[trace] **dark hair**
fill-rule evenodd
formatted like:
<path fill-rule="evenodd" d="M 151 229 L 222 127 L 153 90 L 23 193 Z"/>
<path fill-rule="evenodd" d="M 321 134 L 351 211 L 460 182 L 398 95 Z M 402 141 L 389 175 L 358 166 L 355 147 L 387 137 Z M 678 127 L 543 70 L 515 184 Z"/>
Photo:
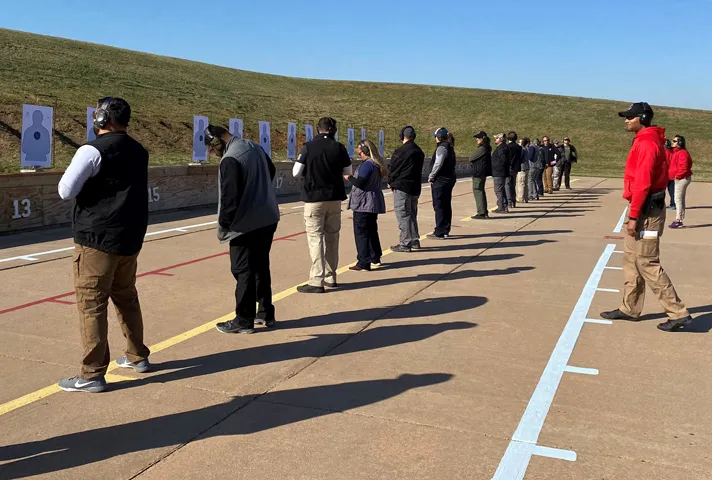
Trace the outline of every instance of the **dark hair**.
<path fill-rule="evenodd" d="M 204 141 L 206 146 L 207 145 L 217 144 L 222 141 L 222 137 L 227 133 L 229 133 L 228 130 L 222 127 L 213 125 L 208 125 L 206 128 L 205 137 Z"/>
<path fill-rule="evenodd" d="M 529 138 L 528 137 L 524 137 L 522 140 L 522 147 L 526 147 L 527 146 L 531 143 Z"/>
<path fill-rule="evenodd" d="M 336 120 L 331 117 L 322 117 L 318 122 L 317 128 L 320 133 L 327 133 L 331 135 L 335 134 L 337 130 L 337 124 Z"/>
<path fill-rule="evenodd" d="M 666 149 L 670 149 L 672 148 L 672 144 L 670 139 L 666 139 L 665 141 L 664 148 Z"/>
<path fill-rule="evenodd" d="M 507 139 L 512 142 L 516 142 L 518 138 L 517 133 L 513 131 L 510 131 L 507 135 Z"/>
<path fill-rule="evenodd" d="M 105 108 L 108 114 L 110 122 L 111 122 L 119 126 L 125 127 L 129 125 L 131 114 L 131 107 L 123 98 L 112 97 L 111 98 L 108 104 Z M 104 97 L 97 102 L 99 106 L 100 106 L 110 97 Z"/>
<path fill-rule="evenodd" d="M 678 148 L 682 149 L 686 149 L 686 140 L 684 136 L 680 135 L 676 135 L 672 138 L 677 138 L 678 140 Z"/>
<path fill-rule="evenodd" d="M 447 140 L 454 149 L 455 146 L 455 137 L 451 134 L 453 133 L 448 132 L 447 136 Z"/>

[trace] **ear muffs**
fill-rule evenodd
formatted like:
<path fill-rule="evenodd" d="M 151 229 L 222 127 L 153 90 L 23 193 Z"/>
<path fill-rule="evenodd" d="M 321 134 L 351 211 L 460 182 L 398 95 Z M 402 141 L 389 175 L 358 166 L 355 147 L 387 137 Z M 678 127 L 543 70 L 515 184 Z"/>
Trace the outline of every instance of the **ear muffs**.
<path fill-rule="evenodd" d="M 110 120 L 110 116 L 108 110 L 109 105 L 113 99 L 112 97 L 104 97 L 99 101 L 99 105 L 95 111 L 94 123 L 94 127 L 100 130 L 105 128 L 108 124 Z"/>
<path fill-rule="evenodd" d="M 678 139 L 678 147 L 682 149 L 685 149 L 686 147 L 686 141 L 684 136 L 676 135 L 678 136 L 674 137 Z"/>
<path fill-rule="evenodd" d="M 643 126 L 647 127 L 651 126 L 653 119 L 653 114 L 645 113 L 644 113 L 639 116 L 640 122 Z M 644 106 L 650 108 L 648 104 L 647 103 L 643 103 Z"/>
<path fill-rule="evenodd" d="M 329 125 L 328 134 L 332 137 L 336 135 L 337 129 L 337 122 L 334 118 L 330 117 L 329 118 Z"/>
<path fill-rule="evenodd" d="M 415 132 L 415 128 L 410 125 L 406 125 L 408 126 L 403 127 L 400 132 L 399 137 L 401 141 L 404 141 L 405 137 L 404 133 L 406 129 L 411 128 L 413 131 L 413 136 L 411 139 L 411 140 L 415 140 L 416 137 Z"/>
<path fill-rule="evenodd" d="M 362 152 L 366 155 L 370 157 L 371 156 L 371 152 L 369 148 L 365 143 L 364 141 L 363 141 L 358 144 L 358 148 L 360 148 Z"/>

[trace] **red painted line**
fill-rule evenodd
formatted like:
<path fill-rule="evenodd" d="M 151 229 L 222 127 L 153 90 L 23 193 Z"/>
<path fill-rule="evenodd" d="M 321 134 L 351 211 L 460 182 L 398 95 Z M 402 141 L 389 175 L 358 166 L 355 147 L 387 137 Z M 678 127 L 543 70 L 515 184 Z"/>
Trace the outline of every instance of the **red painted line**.
<path fill-rule="evenodd" d="M 157 272 L 155 273 L 151 273 L 154 275 L 170 277 L 174 276 L 174 274 L 169 273 Z"/>
<path fill-rule="evenodd" d="M 148 275 L 171 276 L 173 274 L 167 274 L 163 272 L 198 263 L 230 254 L 228 252 L 221 253 L 212 255 L 173 265 L 152 271 L 147 272 L 137 275 L 137 279 Z M 68 296 L 75 295 L 75 291 L 72 291 L 20 305 L 8 308 L 0 311 L 0 315 L 46 303 L 74 304 L 58 300 Z M 303 231 L 274 239 L 273 241 L 278 241 L 290 239 L 307 233 Z"/>
<path fill-rule="evenodd" d="M 49 302 L 61 304 L 66 305 L 75 305 L 76 303 L 74 302 L 66 301 L 58 299 L 52 299 L 54 300 L 50 300 Z"/>

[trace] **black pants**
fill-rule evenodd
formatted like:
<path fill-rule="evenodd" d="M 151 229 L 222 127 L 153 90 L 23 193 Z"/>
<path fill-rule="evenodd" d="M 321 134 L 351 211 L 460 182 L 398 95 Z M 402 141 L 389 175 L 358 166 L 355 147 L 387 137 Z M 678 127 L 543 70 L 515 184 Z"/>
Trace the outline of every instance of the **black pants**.
<path fill-rule="evenodd" d="M 562 172 L 561 174 L 564 180 L 564 184 L 566 189 L 570 189 L 570 178 L 572 166 L 572 162 L 564 162 L 562 166 Z"/>
<path fill-rule="evenodd" d="M 236 314 L 239 322 L 252 326 L 256 317 L 266 320 L 275 320 L 275 311 L 272 301 L 270 262 L 269 256 L 277 223 L 242 235 L 230 241 L 230 251 L 231 271 L 237 282 L 235 293 L 236 301 Z M 256 303 L 259 303 L 259 310 L 256 316 Z"/>
<path fill-rule="evenodd" d="M 506 200 L 509 206 L 516 206 L 516 195 L 515 191 L 516 173 L 512 176 L 506 177 L 505 182 L 505 192 Z"/>
<path fill-rule="evenodd" d="M 456 179 L 444 178 L 436 178 L 431 186 L 434 210 L 436 219 L 436 225 L 434 233 L 437 236 L 449 235 L 451 230 L 452 218 L 452 192 L 456 183 Z"/>
<path fill-rule="evenodd" d="M 497 200 L 498 210 L 502 211 L 508 209 L 508 204 L 506 190 L 505 186 L 506 184 L 506 177 L 493 177 L 494 185 L 494 189 Z"/>
<path fill-rule="evenodd" d="M 366 269 L 370 269 L 372 263 L 380 263 L 382 254 L 382 250 L 379 237 L 377 221 L 378 213 L 358 212 L 353 212 L 353 218 L 354 234 L 357 251 L 357 265 L 362 268 Z"/>
<path fill-rule="evenodd" d="M 670 180 L 668 184 L 668 192 L 670 199 L 670 201 L 669 206 L 674 207 L 676 206 L 675 199 L 675 182 L 674 180 Z"/>

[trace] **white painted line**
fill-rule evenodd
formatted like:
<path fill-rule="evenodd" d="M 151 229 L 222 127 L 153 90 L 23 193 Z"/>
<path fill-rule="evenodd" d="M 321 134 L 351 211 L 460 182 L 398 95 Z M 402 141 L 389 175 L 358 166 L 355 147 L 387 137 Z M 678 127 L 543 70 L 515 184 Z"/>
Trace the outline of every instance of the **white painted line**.
<path fill-rule="evenodd" d="M 609 266 L 605 267 L 605 269 L 610 270 L 623 270 L 623 268 L 622 267 L 618 267 Z"/>
<path fill-rule="evenodd" d="M 620 218 L 618 223 L 613 231 L 613 233 L 619 233 L 622 231 L 623 225 L 624 224 L 628 209 L 627 205 Z"/>
<path fill-rule="evenodd" d="M 0 259 L 0 263 L 18 260 L 35 261 L 39 260 L 35 257 L 75 250 L 73 246 L 53 250 L 6 258 Z M 188 229 L 197 228 L 217 224 L 216 220 L 211 222 L 209 222 L 170 229 L 147 233 L 146 237 L 160 234 L 173 232 L 188 233 Z"/>
<path fill-rule="evenodd" d="M 302 205 L 298 206 L 292 207 L 292 209 L 303 209 L 304 207 L 304 205 Z"/>
<path fill-rule="evenodd" d="M 606 325 L 613 325 L 613 322 L 609 320 L 597 319 L 585 319 L 584 322 L 588 323 Z"/>
<path fill-rule="evenodd" d="M 596 291 L 601 292 L 616 293 L 620 293 L 620 290 L 616 289 L 602 288 L 597 288 Z"/>
<path fill-rule="evenodd" d="M 588 375 L 597 375 L 599 374 L 599 370 L 595 369 L 578 367 L 571 366 L 567 366 L 565 369 L 566 372 L 573 373 Z"/>
<path fill-rule="evenodd" d="M 614 250 L 614 252 L 612 253 L 623 254 L 624 252 L 625 251 Z"/>
<path fill-rule="evenodd" d="M 608 244 L 602 254 L 592 272 L 555 347 L 518 426 L 492 480 L 523 480 L 532 454 L 539 450 L 536 444 L 564 372 L 585 322 L 588 311 L 605 268 L 615 248 L 615 244 Z"/>
<path fill-rule="evenodd" d="M 576 461 L 577 457 L 576 453 L 572 451 L 540 446 L 539 445 L 535 445 L 532 451 L 533 455 L 556 459 L 564 460 L 572 462 Z"/>

